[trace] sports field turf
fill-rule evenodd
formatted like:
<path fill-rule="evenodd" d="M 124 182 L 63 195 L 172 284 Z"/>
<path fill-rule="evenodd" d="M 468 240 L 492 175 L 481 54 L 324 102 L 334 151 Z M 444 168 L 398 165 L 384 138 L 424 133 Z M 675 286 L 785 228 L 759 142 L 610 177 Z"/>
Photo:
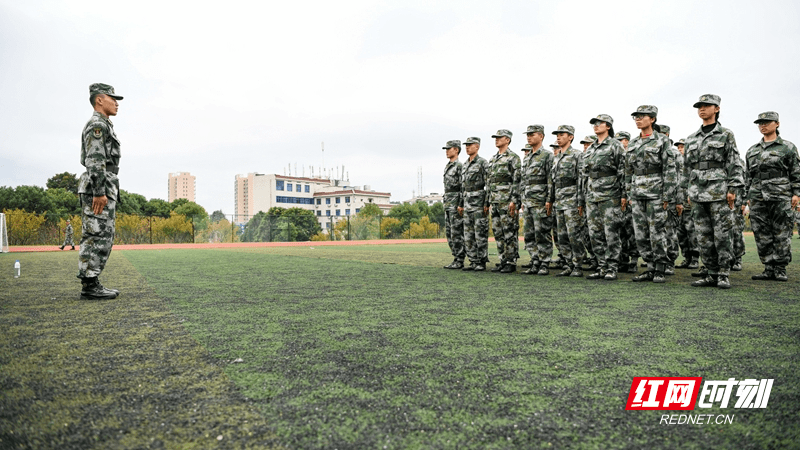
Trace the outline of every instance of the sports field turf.
<path fill-rule="evenodd" d="M 119 251 L 112 254 L 103 282 L 124 292 L 116 301 L 90 302 L 77 300 L 76 253 L 0 254 L 0 331 L 0 448 L 263 448 L 269 446 L 304 448 L 793 448 L 800 442 L 800 306 L 800 267 L 789 266 L 790 283 L 749 281 L 761 268 L 750 236 L 744 271 L 732 275 L 733 290 L 690 288 L 690 271 L 681 270 L 664 285 L 630 283 L 630 274 L 615 282 L 563 278 L 448 271 L 440 268 L 451 261 L 446 244 L 275 248 Z M 767 409 L 695 409 L 694 414 L 734 414 L 733 425 L 660 425 L 661 411 L 625 411 L 633 376 L 697 376 L 713 380 L 775 378 Z M 23 261 L 23 278 L 11 279 L 11 266 L 17 257 Z"/>

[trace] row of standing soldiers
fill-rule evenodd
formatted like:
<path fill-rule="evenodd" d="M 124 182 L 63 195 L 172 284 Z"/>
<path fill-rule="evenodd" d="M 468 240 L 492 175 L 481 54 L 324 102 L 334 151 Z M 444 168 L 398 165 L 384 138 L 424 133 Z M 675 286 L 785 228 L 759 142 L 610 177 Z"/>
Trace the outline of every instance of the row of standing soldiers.
<path fill-rule="evenodd" d="M 543 148 L 544 126 L 528 125 L 524 161 L 509 149 L 513 132 L 501 129 L 493 136 L 498 152 L 488 161 L 478 155 L 481 138 L 469 137 L 465 142 L 468 159 L 463 165 L 458 161 L 462 142 L 453 139 L 444 146 L 449 161 L 444 170 L 446 235 L 455 260 L 444 268 L 483 272 L 488 261 L 489 215 L 500 261 L 492 272 L 509 273 L 516 271 L 519 254 L 519 213 L 524 217 L 525 249 L 532 255 L 525 274 L 549 275 L 554 241 L 559 255 L 555 265 L 562 270 L 556 276 L 583 277 L 584 264 L 589 266 L 588 279 L 617 280 L 619 272 L 637 273 L 640 256 L 648 268 L 631 281 L 665 283 L 665 275 L 673 275 L 679 251 L 685 258 L 678 268 L 700 269 L 692 286 L 730 288 L 729 272 L 740 270 L 745 248 L 743 235 L 746 207 L 749 203 L 751 224 L 764 271 L 752 279 L 787 281 L 786 266 L 791 260 L 791 238 L 795 208 L 800 208 L 800 157 L 794 144 L 780 138 L 778 114 L 771 111 L 760 114 L 755 121 L 764 138 L 748 150 L 744 160 L 739 155 L 733 133 L 719 124 L 720 96 L 706 94 L 694 104 L 703 123 L 700 129 L 673 147 L 668 126 L 657 124 L 658 108 L 644 104 L 631 114 L 640 132 L 633 140 L 627 132 L 614 133 L 612 117 L 603 113 L 589 120 L 596 134 L 582 139 L 583 153 L 572 146 L 575 129 L 570 124 L 557 127 L 553 153 Z M 463 265 L 466 256 L 471 264 Z"/>

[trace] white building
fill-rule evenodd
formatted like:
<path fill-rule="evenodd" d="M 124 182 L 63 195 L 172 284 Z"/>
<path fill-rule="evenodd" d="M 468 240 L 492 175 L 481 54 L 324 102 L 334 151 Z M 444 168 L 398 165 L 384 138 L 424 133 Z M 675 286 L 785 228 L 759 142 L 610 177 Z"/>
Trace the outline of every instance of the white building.
<path fill-rule="evenodd" d="M 418 201 L 423 201 L 430 206 L 438 202 L 443 202 L 443 195 L 436 193 L 431 193 L 427 195 L 413 197 L 412 199 L 403 201 L 402 203 L 410 203 L 412 204 Z"/>
<path fill-rule="evenodd" d="M 393 206 L 389 202 L 391 194 L 387 192 L 376 192 L 367 185 L 362 190 L 360 186 L 350 187 L 331 186 L 322 189 L 314 194 L 314 205 L 315 213 L 323 229 L 329 230 L 337 222 L 349 216 L 358 214 L 365 205 L 372 203 L 378 206 L 385 216 Z"/>

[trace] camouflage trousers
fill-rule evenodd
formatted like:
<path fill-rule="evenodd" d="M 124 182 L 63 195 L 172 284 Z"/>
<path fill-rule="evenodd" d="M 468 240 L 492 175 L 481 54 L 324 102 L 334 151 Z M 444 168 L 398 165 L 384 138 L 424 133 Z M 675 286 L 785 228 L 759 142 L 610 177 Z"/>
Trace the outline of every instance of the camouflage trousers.
<path fill-rule="evenodd" d="M 619 268 L 619 260 L 621 249 L 620 233 L 624 222 L 624 215 L 618 198 L 599 202 L 587 202 L 588 224 L 591 242 L 598 264 L 598 268 L 607 271 L 617 272 Z"/>
<path fill-rule="evenodd" d="M 552 237 L 553 221 L 554 217 L 547 215 L 546 207 L 530 204 L 526 204 L 523 210 L 523 214 L 525 226 L 525 248 L 531 256 L 532 260 L 550 264 L 553 249 L 553 241 Z M 532 238 L 532 242 L 528 244 L 529 234 Z"/>
<path fill-rule="evenodd" d="M 563 257 L 571 268 L 577 267 L 580 269 L 585 252 L 584 243 L 582 237 L 582 226 L 584 221 L 577 209 L 561 210 L 554 212 L 557 218 L 558 230 L 558 236 L 562 249 L 564 250 Z"/>
<path fill-rule="evenodd" d="M 590 259 L 594 259 L 595 255 L 594 250 L 591 243 L 590 235 L 588 225 L 588 221 L 587 217 L 588 213 L 584 210 L 584 214 L 581 216 L 580 235 L 585 249 L 588 254 Z"/>
<path fill-rule="evenodd" d="M 464 231 L 463 218 L 458 214 L 457 210 L 449 210 L 445 210 L 445 228 L 447 241 L 451 250 L 451 253 L 455 259 L 463 262 L 466 255 L 464 241 Z"/>
<path fill-rule="evenodd" d="M 636 240 L 635 231 L 633 221 L 633 215 L 632 208 L 626 207 L 624 214 L 624 223 L 621 229 L 620 238 L 621 242 L 620 263 L 627 264 L 632 259 L 636 262 L 640 256 Z"/>
<path fill-rule="evenodd" d="M 488 260 L 488 240 L 489 230 L 488 219 L 481 208 L 473 211 L 465 210 L 463 218 L 464 236 L 465 248 L 466 254 L 472 263 L 478 264 Z"/>
<path fill-rule="evenodd" d="M 634 199 L 632 207 L 632 213 L 637 246 L 640 255 L 647 264 L 648 271 L 663 271 L 671 262 L 667 255 L 668 211 L 663 208 L 663 202 L 659 199 L 654 200 L 646 199 Z M 657 269 L 656 265 L 662 266 Z"/>
<path fill-rule="evenodd" d="M 71 232 L 69 235 L 68 233 L 65 237 L 64 243 L 62 245 L 63 247 L 70 246 L 74 246 L 73 239 L 73 235 Z"/>
<path fill-rule="evenodd" d="M 745 243 L 743 234 L 745 226 L 745 218 L 740 206 L 737 206 L 734 210 L 734 225 L 732 233 L 733 251 L 734 262 L 739 261 L 745 253 Z"/>
<path fill-rule="evenodd" d="M 726 201 L 717 201 L 713 202 L 693 202 L 692 213 L 702 261 L 711 275 L 723 275 L 728 276 L 733 260 L 732 230 L 734 226 L 733 212 Z"/>
<path fill-rule="evenodd" d="M 699 249 L 695 229 L 694 222 L 692 218 L 692 210 L 685 208 L 681 216 L 679 216 L 679 222 L 677 228 L 677 235 L 681 252 L 685 259 L 694 255 L 699 255 Z"/>
<path fill-rule="evenodd" d="M 675 262 L 680 254 L 680 249 L 677 231 L 680 224 L 680 217 L 677 212 L 674 205 L 669 205 L 667 212 L 666 230 L 667 248 L 667 257 L 670 261 L 669 265 L 674 265 Z"/>
<path fill-rule="evenodd" d="M 518 255 L 518 249 L 519 245 L 518 238 L 519 225 L 518 218 L 518 214 L 511 216 L 508 212 L 508 207 L 509 203 L 492 203 L 491 208 L 492 228 L 501 262 L 501 263 L 515 265 Z"/>
<path fill-rule="evenodd" d="M 79 278 L 90 278 L 99 276 L 104 268 L 112 249 L 115 232 L 116 201 L 110 198 L 106 206 L 100 215 L 94 214 L 92 210 L 92 195 L 81 194 L 82 214 L 82 235 L 79 252 Z"/>
<path fill-rule="evenodd" d="M 750 218 L 759 257 L 764 266 L 772 266 L 785 267 L 792 260 L 791 249 L 791 238 L 793 230 L 791 204 L 789 200 L 775 201 L 750 200 Z"/>

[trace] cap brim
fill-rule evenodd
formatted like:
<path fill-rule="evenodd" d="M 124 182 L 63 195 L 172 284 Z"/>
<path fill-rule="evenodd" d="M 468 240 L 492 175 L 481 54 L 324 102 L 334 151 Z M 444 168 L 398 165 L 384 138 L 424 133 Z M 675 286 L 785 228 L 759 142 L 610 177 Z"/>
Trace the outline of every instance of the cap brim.
<path fill-rule="evenodd" d="M 776 120 L 771 119 L 758 119 L 753 122 L 756 124 L 767 122 L 772 122 Z"/>
<path fill-rule="evenodd" d="M 123 98 L 123 96 L 121 96 L 113 94 L 105 94 L 112 98 L 116 99 L 117 100 L 122 100 Z"/>
<path fill-rule="evenodd" d="M 719 105 L 715 103 L 705 102 L 697 102 L 695 103 L 694 103 L 693 107 L 696 108 L 702 107 L 704 105 L 710 105 L 719 106 Z"/>

